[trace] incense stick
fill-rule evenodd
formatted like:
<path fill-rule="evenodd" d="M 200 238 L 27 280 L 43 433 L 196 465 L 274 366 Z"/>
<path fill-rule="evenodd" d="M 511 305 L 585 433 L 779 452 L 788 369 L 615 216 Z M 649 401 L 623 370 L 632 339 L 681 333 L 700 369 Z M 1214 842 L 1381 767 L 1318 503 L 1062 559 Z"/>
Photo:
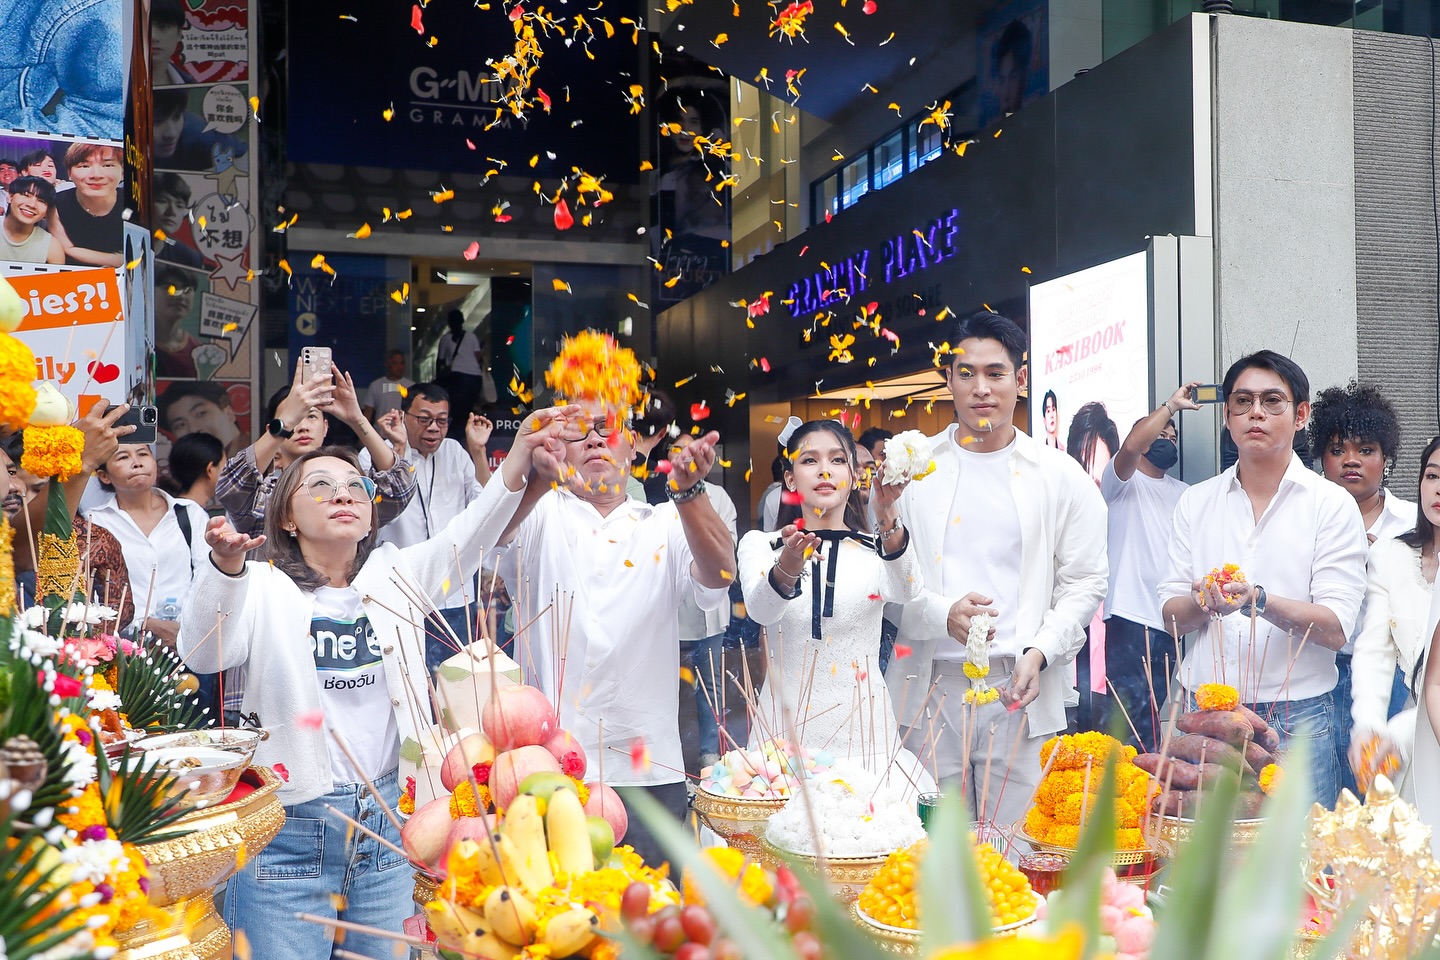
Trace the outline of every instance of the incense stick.
<path fill-rule="evenodd" d="M 295 913 L 296 919 L 349 932 L 355 932 L 421 947 L 431 946 L 426 940 L 403 934 L 397 934 L 377 927 L 304 913 Z"/>

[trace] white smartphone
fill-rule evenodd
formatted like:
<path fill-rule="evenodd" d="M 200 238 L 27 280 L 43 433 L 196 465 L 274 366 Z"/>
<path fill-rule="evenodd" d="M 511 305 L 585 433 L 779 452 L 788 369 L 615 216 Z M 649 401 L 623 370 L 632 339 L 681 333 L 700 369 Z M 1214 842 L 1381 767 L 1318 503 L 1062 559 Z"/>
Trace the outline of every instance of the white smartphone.
<path fill-rule="evenodd" d="M 302 382 L 307 383 L 317 379 L 328 379 L 332 377 L 333 369 L 332 349 L 328 347 L 306 346 L 301 350 L 302 374 Z"/>

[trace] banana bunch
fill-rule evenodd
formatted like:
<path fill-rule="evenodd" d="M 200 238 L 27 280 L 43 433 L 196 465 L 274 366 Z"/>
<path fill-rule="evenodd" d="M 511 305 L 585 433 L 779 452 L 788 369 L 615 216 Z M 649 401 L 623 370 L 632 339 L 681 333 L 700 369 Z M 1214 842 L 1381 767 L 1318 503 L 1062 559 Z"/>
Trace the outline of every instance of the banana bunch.
<path fill-rule="evenodd" d="M 576 954 L 591 944 L 599 930 L 599 917 L 588 907 L 574 906 L 541 922 L 535 903 L 542 891 L 555 885 L 555 870 L 572 875 L 594 869 L 594 859 L 586 817 L 575 793 L 560 789 L 550 797 L 543 817 L 536 796 L 518 795 L 489 842 L 462 841 L 455 851 L 490 890 L 479 910 L 437 899 L 426 905 L 426 917 L 441 943 L 484 960 L 511 960 L 527 946 L 547 946 L 549 956 L 559 958 Z"/>

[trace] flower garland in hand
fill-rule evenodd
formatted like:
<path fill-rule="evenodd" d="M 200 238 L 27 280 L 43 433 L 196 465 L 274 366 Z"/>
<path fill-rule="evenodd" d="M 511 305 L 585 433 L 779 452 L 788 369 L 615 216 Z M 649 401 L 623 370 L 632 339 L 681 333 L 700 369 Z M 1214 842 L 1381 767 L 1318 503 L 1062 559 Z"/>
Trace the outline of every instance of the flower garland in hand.
<path fill-rule="evenodd" d="M 963 666 L 964 675 L 972 682 L 964 695 L 964 703 L 981 705 L 995 702 L 999 697 L 999 691 L 988 684 L 987 679 L 990 672 L 990 642 L 989 635 L 993 620 L 991 614 L 976 614 L 971 619 L 966 641 L 966 660 Z"/>

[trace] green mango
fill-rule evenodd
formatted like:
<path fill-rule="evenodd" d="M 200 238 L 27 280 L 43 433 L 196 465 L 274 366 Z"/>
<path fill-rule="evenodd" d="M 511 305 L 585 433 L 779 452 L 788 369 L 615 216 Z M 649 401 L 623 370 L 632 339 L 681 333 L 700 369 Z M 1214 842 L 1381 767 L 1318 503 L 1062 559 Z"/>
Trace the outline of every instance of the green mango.
<path fill-rule="evenodd" d="M 541 771 L 530 774 L 523 779 L 519 785 L 519 794 L 534 796 L 538 798 L 548 798 L 559 789 L 568 789 L 578 796 L 578 789 L 575 783 L 568 777 L 561 773 L 550 771 Z"/>
<path fill-rule="evenodd" d="M 592 850 L 598 870 L 605 867 L 613 852 L 615 847 L 615 839 L 614 830 L 607 820 L 598 816 L 590 816 L 586 818 Z"/>

